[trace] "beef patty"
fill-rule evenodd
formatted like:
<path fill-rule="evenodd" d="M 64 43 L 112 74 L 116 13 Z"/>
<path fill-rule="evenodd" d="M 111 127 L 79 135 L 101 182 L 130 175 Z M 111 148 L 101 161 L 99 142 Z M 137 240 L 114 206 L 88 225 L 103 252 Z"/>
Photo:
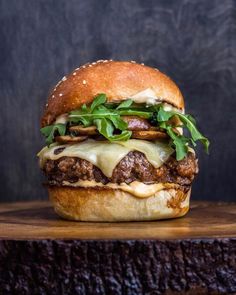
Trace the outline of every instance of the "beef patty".
<path fill-rule="evenodd" d="M 143 153 L 136 151 L 132 151 L 127 154 L 117 165 L 114 170 L 111 178 L 106 177 L 101 170 L 86 160 L 75 157 L 63 157 L 56 160 L 47 160 L 44 166 L 44 170 L 48 178 L 49 184 L 54 185 L 61 185 L 63 181 L 67 181 L 73 183 L 79 180 L 91 180 L 105 184 L 109 182 L 118 183 L 118 184 L 124 182 L 128 184 L 136 180 L 147 184 L 160 182 L 164 183 L 168 182 L 177 184 L 188 187 L 192 182 L 196 173 L 198 172 L 198 168 L 197 161 L 193 153 L 189 153 L 183 160 L 177 161 L 172 155 L 167 162 L 157 169 L 153 167 L 151 163 L 149 163 L 146 157 Z"/>

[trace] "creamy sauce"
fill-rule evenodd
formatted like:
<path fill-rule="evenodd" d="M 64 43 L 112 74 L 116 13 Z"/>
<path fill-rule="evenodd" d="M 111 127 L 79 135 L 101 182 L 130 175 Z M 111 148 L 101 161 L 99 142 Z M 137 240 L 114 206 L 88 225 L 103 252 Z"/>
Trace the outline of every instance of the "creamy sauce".
<path fill-rule="evenodd" d="M 163 107 L 165 111 L 175 111 L 179 112 L 184 113 L 184 110 L 180 110 L 177 108 L 172 106 L 171 104 L 165 103 L 163 98 L 159 97 L 157 97 L 155 93 L 151 88 L 148 88 L 130 97 L 129 98 L 133 100 L 136 103 L 144 103 L 147 105 L 154 105 L 163 104 Z"/>
<path fill-rule="evenodd" d="M 148 105 L 154 105 L 162 103 L 161 99 L 158 99 L 158 98 L 155 93 L 151 88 L 148 88 L 130 97 L 135 103 L 146 103 Z"/>
<path fill-rule="evenodd" d="M 105 188 L 118 189 L 129 193 L 137 197 L 141 198 L 145 198 L 149 197 L 162 190 L 165 189 L 175 188 L 177 184 L 165 183 L 145 184 L 141 182 L 135 181 L 129 184 L 123 183 L 120 184 L 112 183 L 103 184 L 98 182 L 93 181 L 79 180 L 78 182 L 72 183 L 71 183 L 67 181 L 63 181 L 63 185 L 67 186 L 76 187 L 83 187 L 87 188 L 98 187 Z"/>
<path fill-rule="evenodd" d="M 54 123 L 55 124 L 60 124 L 58 123 L 62 124 L 66 124 L 68 120 L 68 114 L 66 113 L 64 114 L 63 114 L 57 117 Z"/>

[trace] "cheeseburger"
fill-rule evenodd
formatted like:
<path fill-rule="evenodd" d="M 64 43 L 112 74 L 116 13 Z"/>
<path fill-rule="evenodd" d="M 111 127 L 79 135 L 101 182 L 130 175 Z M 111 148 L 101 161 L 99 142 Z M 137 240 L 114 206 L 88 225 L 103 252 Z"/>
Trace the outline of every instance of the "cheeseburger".
<path fill-rule="evenodd" d="M 192 116 L 185 114 L 183 97 L 179 89 L 171 79 L 156 69 L 135 62 L 99 60 L 76 69 L 69 75 L 61 80 L 50 94 L 41 122 L 41 131 L 46 140 L 46 146 L 39 152 L 40 166 L 47 178 L 47 184 L 49 195 L 56 212 L 62 217 L 67 219 L 85 221 L 127 221 L 156 220 L 183 216 L 188 211 L 191 186 L 195 176 L 198 172 L 198 164 L 194 149 L 196 142 L 200 141 L 207 151 L 210 142 L 197 129 L 195 120 Z"/>

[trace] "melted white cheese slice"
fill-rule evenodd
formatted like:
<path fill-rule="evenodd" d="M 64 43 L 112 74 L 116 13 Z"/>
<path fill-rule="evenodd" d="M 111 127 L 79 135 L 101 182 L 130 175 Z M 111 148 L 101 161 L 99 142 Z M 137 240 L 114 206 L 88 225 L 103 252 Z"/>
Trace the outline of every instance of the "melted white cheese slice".
<path fill-rule="evenodd" d="M 64 156 L 69 157 L 77 157 L 88 161 L 100 169 L 106 177 L 111 177 L 114 169 L 119 162 L 131 151 L 139 151 L 143 153 L 146 157 L 149 162 L 156 168 L 160 167 L 169 157 L 174 151 L 168 144 L 159 142 L 151 142 L 149 141 L 132 139 L 125 142 L 119 142 L 113 143 L 106 141 L 97 141 L 90 139 L 85 141 L 77 144 L 71 144 L 59 145 L 48 147 L 43 148 L 38 154 L 40 161 L 41 168 L 44 164 L 45 160 L 49 159 L 52 160 L 56 160 Z M 54 151 L 60 147 L 64 147 L 64 150 L 58 154 L 54 154 Z"/>

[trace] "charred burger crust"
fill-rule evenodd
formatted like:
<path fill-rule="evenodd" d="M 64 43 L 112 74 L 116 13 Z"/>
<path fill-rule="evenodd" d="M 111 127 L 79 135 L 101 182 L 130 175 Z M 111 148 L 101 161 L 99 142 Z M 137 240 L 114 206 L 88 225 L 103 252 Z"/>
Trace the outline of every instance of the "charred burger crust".
<path fill-rule="evenodd" d="M 45 162 L 44 171 L 48 178 L 49 185 L 62 185 L 63 181 L 67 181 L 71 183 L 74 183 L 80 180 L 96 181 L 105 184 L 110 182 L 119 184 L 124 183 L 128 184 L 134 181 L 139 181 L 147 184 L 156 183 L 175 183 L 181 186 L 190 186 L 198 169 L 197 161 L 194 154 L 190 152 L 182 161 L 177 161 L 174 156 L 170 157 L 167 162 L 157 169 L 152 166 L 142 152 L 134 151 L 127 154 L 117 165 L 114 170 L 111 178 L 106 177 L 101 170 L 88 161 L 74 157 L 62 157 L 57 160 L 48 160 Z"/>

